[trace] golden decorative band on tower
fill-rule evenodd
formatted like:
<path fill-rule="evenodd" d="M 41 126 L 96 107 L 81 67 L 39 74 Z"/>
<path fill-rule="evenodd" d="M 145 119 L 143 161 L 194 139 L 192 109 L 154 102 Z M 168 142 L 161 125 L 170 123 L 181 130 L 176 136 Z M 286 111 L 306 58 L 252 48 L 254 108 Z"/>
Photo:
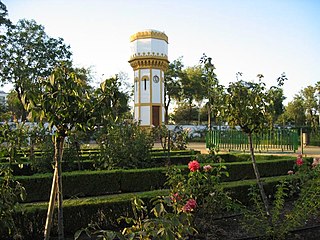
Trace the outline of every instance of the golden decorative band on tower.
<path fill-rule="evenodd" d="M 165 33 L 153 30 L 146 30 L 133 34 L 130 38 L 130 42 L 134 41 L 138 39 L 146 39 L 150 38 L 163 40 L 167 42 L 168 44 L 168 38 L 166 34 Z"/>
<path fill-rule="evenodd" d="M 129 62 L 131 66 L 134 70 L 136 70 L 140 68 L 155 68 L 163 70 L 161 71 L 166 71 L 168 67 L 169 63 L 169 61 L 165 58 L 161 59 L 157 58 L 143 57 L 145 58 L 139 58 L 135 57 L 137 58 L 130 59 Z"/>

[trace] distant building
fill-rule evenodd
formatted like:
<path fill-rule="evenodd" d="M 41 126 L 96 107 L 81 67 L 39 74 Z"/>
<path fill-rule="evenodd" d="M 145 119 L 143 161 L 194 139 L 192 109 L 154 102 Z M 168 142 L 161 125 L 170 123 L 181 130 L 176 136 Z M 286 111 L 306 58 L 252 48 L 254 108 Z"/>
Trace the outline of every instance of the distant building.
<path fill-rule="evenodd" d="M 5 105 L 6 103 L 6 101 L 8 93 L 3 92 L 5 91 L 0 91 L 0 103 L 1 105 Z"/>
<path fill-rule="evenodd" d="M 134 119 L 140 122 L 142 126 L 149 127 L 161 125 L 164 121 L 164 72 L 168 67 L 169 62 L 168 59 L 168 38 L 165 33 L 155 30 L 150 29 L 133 34 L 130 39 L 132 53 L 129 62 L 134 71 Z"/>

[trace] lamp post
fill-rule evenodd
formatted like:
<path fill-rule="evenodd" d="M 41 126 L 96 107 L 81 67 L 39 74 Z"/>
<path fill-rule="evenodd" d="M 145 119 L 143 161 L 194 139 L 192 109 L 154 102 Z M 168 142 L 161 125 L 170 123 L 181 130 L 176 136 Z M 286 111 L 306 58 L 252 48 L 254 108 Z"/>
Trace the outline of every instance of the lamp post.
<path fill-rule="evenodd" d="M 213 58 L 209 57 L 203 62 L 205 63 L 206 77 L 207 82 L 208 98 L 208 127 L 210 131 L 212 129 L 211 120 L 211 111 L 212 103 L 211 94 L 212 96 L 211 92 L 213 85 L 212 78 L 213 72 L 215 68 L 213 64 L 211 63 L 212 59 Z"/>

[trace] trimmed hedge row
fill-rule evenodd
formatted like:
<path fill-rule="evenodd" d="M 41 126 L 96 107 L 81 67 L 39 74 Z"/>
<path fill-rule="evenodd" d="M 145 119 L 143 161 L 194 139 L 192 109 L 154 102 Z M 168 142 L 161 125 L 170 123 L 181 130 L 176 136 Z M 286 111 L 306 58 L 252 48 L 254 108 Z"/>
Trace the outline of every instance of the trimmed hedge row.
<path fill-rule="evenodd" d="M 165 172 L 165 168 L 155 168 L 151 169 L 120 170 L 104 171 L 82 171 L 63 173 L 62 177 L 64 198 L 71 198 L 89 196 L 95 196 L 118 193 L 145 191 L 149 191 L 155 189 L 163 188 L 166 179 Z M 15 177 L 15 179 L 21 183 L 25 187 L 27 194 L 26 202 L 46 201 L 49 199 L 52 180 L 52 174 L 39 174 L 39 175 Z"/>
<path fill-rule="evenodd" d="M 132 194 L 123 194 L 85 199 L 78 199 L 66 200 L 64 203 L 64 220 L 65 234 L 71 236 L 78 230 L 87 226 L 91 223 L 96 223 L 105 228 L 114 228 L 116 221 L 120 216 L 132 216 L 131 199 L 136 195 L 143 199 L 146 204 L 154 197 L 168 194 L 167 190 L 155 191 Z M 24 204 L 21 212 L 16 217 L 16 223 L 21 232 L 22 236 L 26 239 L 43 239 L 43 230 L 45 223 L 47 208 L 47 204 L 41 203 L 39 204 Z M 252 185 L 256 184 L 255 180 L 248 180 L 242 181 L 228 183 L 224 183 L 223 186 L 225 190 L 230 192 L 232 197 L 244 203 L 248 203 L 248 190 Z M 267 195 L 271 195 L 274 191 L 274 187 L 278 182 L 287 178 L 287 176 L 283 176 L 277 177 L 263 179 Z M 56 233 L 57 223 L 56 215 L 55 214 L 54 225 L 52 232 L 53 236 Z"/>
<path fill-rule="evenodd" d="M 62 162 L 62 168 L 64 172 L 76 171 L 80 169 L 81 170 L 94 170 L 96 162 L 91 158 L 90 160 L 84 158 L 81 160 L 75 160 L 69 159 L 66 161 Z M 195 159 L 195 154 L 198 154 L 198 152 L 191 151 L 178 151 L 170 152 L 170 164 L 176 165 L 180 165 L 187 164 L 191 160 Z M 22 162 L 20 163 L 14 163 L 10 164 L 11 168 L 13 171 L 13 175 L 17 176 L 21 176 L 23 175 L 28 176 L 39 173 L 36 169 L 33 169 L 33 164 L 29 162 Z M 161 155 L 152 156 L 150 160 L 145 161 L 145 165 L 149 167 L 162 167 L 168 164 L 168 156 L 162 152 Z M 9 164 L 7 163 L 0 163 L 0 164 Z M 41 159 L 36 160 L 41 162 Z"/>
<path fill-rule="evenodd" d="M 224 153 L 222 154 L 217 154 L 226 162 L 235 162 L 250 161 L 251 163 L 251 155 L 249 154 L 241 154 L 243 153 L 235 154 Z M 282 159 L 286 159 L 289 157 L 287 156 L 269 155 L 263 155 L 255 154 L 255 157 L 257 161 L 264 160 L 269 160 Z"/>
<path fill-rule="evenodd" d="M 69 198 L 91 196 L 95 196 L 118 193 L 137 192 L 147 191 L 164 188 L 164 184 L 166 181 L 166 168 L 137 169 L 128 170 L 96 171 L 82 171 L 63 173 L 63 186 L 64 198 Z M 26 189 L 27 193 L 27 197 L 26 202 L 41 201 L 47 201 L 49 198 L 52 180 L 52 174 L 39 174 L 39 175 L 15 177 L 17 181 L 21 182 Z M 292 159 L 286 159 L 284 160 L 268 160 L 258 162 L 261 177 L 277 176 L 282 175 L 286 175 L 288 171 L 292 169 L 294 162 Z M 222 181 L 235 181 L 255 178 L 252 166 L 250 162 L 237 162 L 235 163 L 226 163 L 227 169 L 229 173 L 230 177 L 223 177 Z M 187 175 L 188 172 L 187 165 L 178 167 L 184 170 Z"/>

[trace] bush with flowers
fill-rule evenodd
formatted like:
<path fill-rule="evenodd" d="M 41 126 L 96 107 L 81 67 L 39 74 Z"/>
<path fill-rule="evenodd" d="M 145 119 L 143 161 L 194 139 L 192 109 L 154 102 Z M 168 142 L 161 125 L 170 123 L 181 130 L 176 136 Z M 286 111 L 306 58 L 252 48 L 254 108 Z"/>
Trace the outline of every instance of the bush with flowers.
<path fill-rule="evenodd" d="M 195 160 L 188 163 L 189 173 L 185 175 L 180 168 L 174 167 L 170 167 L 167 174 L 168 178 L 167 184 L 170 188 L 170 192 L 168 196 L 160 196 L 152 200 L 152 204 L 153 208 L 149 211 L 144 202 L 140 199 L 135 198 L 132 203 L 133 217 L 121 217 L 118 221 L 127 223 L 127 227 L 119 231 L 102 230 L 92 226 L 81 230 L 76 233 L 75 239 L 79 239 L 80 234 L 85 234 L 89 236 L 99 236 L 99 239 L 188 239 L 198 233 L 194 226 L 197 218 L 201 217 L 201 213 L 205 213 L 211 215 L 222 209 L 226 209 L 231 200 L 220 186 L 220 179 L 222 175 L 229 175 L 226 171 L 226 167 L 222 165 L 216 166 L 206 165 L 201 167 L 199 163 Z"/>
<path fill-rule="evenodd" d="M 244 225 L 245 229 L 254 234 L 259 236 L 263 236 L 268 239 L 290 239 L 291 233 L 290 231 L 304 226 L 308 220 L 317 215 L 319 215 L 320 209 L 320 158 L 314 158 L 312 164 L 302 158 L 304 157 L 299 153 L 292 170 L 288 170 L 288 178 L 278 184 L 273 199 L 271 216 L 267 216 L 263 208 L 263 204 L 260 196 L 257 190 L 253 188 L 250 193 L 250 198 L 253 204 L 253 208 L 245 210 L 243 226 Z M 290 197 L 293 202 L 286 202 Z"/>

